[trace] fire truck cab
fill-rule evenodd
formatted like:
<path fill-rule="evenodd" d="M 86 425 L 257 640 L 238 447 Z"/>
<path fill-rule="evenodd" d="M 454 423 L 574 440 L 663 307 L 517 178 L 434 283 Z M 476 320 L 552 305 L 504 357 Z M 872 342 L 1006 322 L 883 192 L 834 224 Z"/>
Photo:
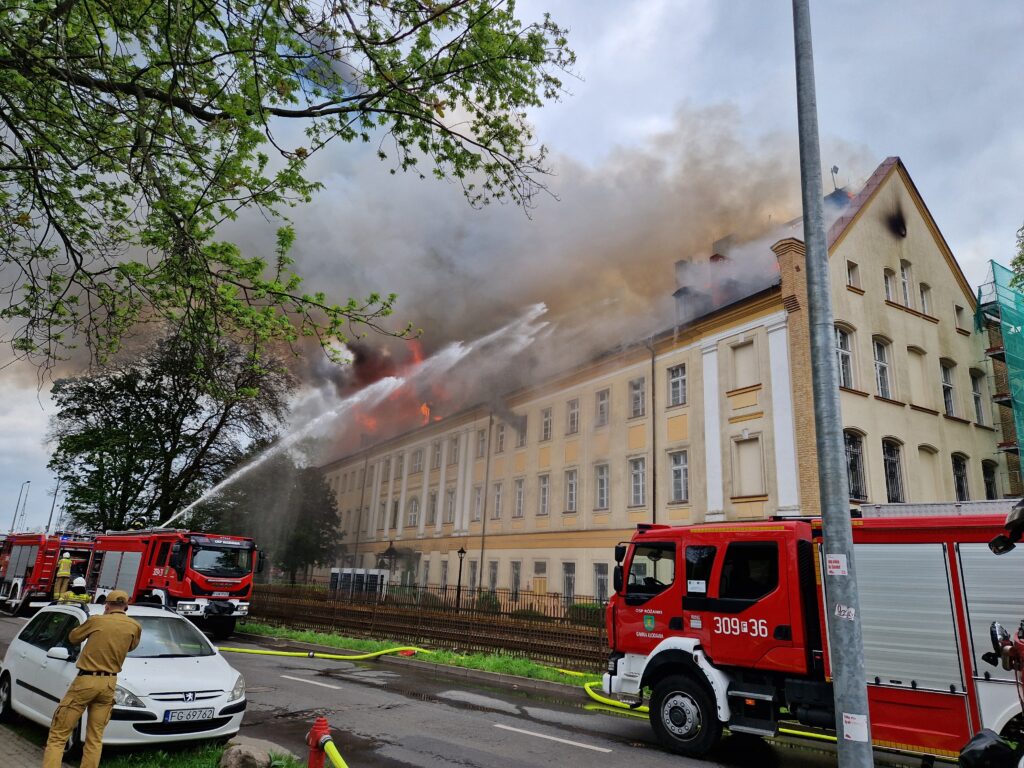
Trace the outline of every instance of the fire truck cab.
<path fill-rule="evenodd" d="M 90 581 L 95 588 L 96 601 L 102 601 L 109 592 L 116 589 L 127 591 L 134 601 L 162 604 L 191 619 L 219 639 L 227 638 L 234 630 L 237 618 L 248 616 L 254 573 L 261 569 L 263 557 L 252 538 L 192 532 L 184 530 L 150 529 L 130 532 L 108 532 L 97 537 Z"/>
<path fill-rule="evenodd" d="M 46 604 L 51 599 L 57 564 L 63 552 L 69 552 L 72 560 L 72 578 L 85 575 L 92 555 L 93 541 L 76 535 L 49 535 L 33 533 L 9 535 L 2 545 L 3 553 L 0 557 L 4 567 L 0 571 L 0 605 L 8 612 L 17 613 Z"/>
<path fill-rule="evenodd" d="M 826 617 L 822 574 L 825 569 L 845 570 L 850 565 L 822 551 L 819 522 L 811 520 L 780 520 L 688 526 L 640 525 L 630 542 L 616 547 L 615 587 L 606 615 L 611 653 L 603 684 L 606 693 L 638 706 L 648 689 L 651 726 L 663 745 L 680 754 L 702 757 L 716 745 L 726 725 L 730 731 L 773 737 L 784 720 L 836 731 L 827 636 L 828 621 L 860 620 L 863 632 L 872 738 L 876 746 L 952 757 L 981 727 L 1003 732 L 1019 727 L 1020 708 L 1013 678 L 982 663 L 981 655 L 990 649 L 989 628 L 994 619 L 1007 624 L 1024 612 L 1024 594 L 1019 588 L 1022 567 L 1016 557 L 996 558 L 986 544 L 1004 526 L 1001 516 L 862 519 L 853 521 L 860 617 L 845 609 Z"/>

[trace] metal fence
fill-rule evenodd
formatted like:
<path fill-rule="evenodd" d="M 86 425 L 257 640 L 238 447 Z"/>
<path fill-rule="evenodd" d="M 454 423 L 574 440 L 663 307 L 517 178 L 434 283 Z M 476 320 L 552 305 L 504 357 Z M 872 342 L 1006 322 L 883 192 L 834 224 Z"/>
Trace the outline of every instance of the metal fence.
<path fill-rule="evenodd" d="M 319 585 L 258 585 L 249 611 L 254 620 L 274 625 L 321 632 L 333 632 L 353 637 L 386 639 L 465 652 L 496 652 L 579 669 L 604 665 L 608 651 L 604 622 L 604 603 L 578 596 L 568 600 L 561 594 L 503 590 L 387 586 L 379 591 L 335 590 Z"/>

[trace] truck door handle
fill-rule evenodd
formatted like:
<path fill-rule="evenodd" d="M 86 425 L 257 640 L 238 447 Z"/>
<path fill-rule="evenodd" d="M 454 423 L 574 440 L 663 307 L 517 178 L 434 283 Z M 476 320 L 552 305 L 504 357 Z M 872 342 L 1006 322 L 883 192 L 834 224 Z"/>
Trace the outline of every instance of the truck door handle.
<path fill-rule="evenodd" d="M 669 630 L 683 630 L 683 621 L 682 617 L 671 617 L 669 623 Z"/>
<path fill-rule="evenodd" d="M 790 625 L 778 625 L 774 630 L 773 635 L 773 639 L 780 640 L 792 640 L 792 631 Z"/>

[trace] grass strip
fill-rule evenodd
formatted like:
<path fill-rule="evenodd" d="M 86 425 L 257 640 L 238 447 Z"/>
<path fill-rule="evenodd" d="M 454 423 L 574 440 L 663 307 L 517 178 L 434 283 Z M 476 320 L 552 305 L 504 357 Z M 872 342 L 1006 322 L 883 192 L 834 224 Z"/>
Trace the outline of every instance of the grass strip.
<path fill-rule="evenodd" d="M 578 686 L 590 681 L 600 681 L 601 677 L 599 673 L 567 674 L 531 660 L 503 653 L 483 654 L 463 654 L 443 649 L 432 649 L 432 653 L 416 657 L 419 661 L 441 665 L 479 670 Z M 307 643 L 358 652 L 372 652 L 407 644 L 403 640 L 351 638 L 336 634 L 292 629 L 253 622 L 247 622 L 239 625 L 239 631 L 261 636 Z"/>

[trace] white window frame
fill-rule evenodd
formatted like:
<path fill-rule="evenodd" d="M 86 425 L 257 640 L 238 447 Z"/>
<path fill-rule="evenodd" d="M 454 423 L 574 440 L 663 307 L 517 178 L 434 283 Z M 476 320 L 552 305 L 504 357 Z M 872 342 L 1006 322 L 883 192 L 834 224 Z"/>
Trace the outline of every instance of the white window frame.
<path fill-rule="evenodd" d="M 579 398 L 573 398 L 567 402 L 567 422 L 566 435 L 578 434 L 579 430 L 580 402 Z"/>
<path fill-rule="evenodd" d="M 601 463 L 594 466 L 595 489 L 594 500 L 594 509 L 598 511 L 606 510 L 609 508 L 610 474 L 610 469 L 608 463 Z"/>
<path fill-rule="evenodd" d="M 422 472 L 423 466 L 423 449 L 421 448 L 415 450 L 413 453 L 410 468 L 410 472 L 414 474 Z"/>
<path fill-rule="evenodd" d="M 482 520 L 483 504 L 483 485 L 474 485 L 473 490 L 474 496 L 473 503 L 472 522 L 479 522 Z"/>
<path fill-rule="evenodd" d="M 445 515 L 444 524 L 454 524 L 456 501 L 456 492 L 455 488 L 447 488 L 445 496 Z"/>
<path fill-rule="evenodd" d="M 979 375 L 971 375 L 972 391 L 972 395 L 976 419 L 976 423 L 983 426 L 987 425 L 987 421 L 985 417 L 983 385 L 984 374 Z"/>
<path fill-rule="evenodd" d="M 688 449 L 669 452 L 670 482 L 670 502 L 679 503 L 689 502 L 689 480 Z"/>
<path fill-rule="evenodd" d="M 419 499 L 413 496 L 408 503 L 407 508 L 407 518 L 406 527 L 415 527 L 418 525 L 419 509 Z"/>
<path fill-rule="evenodd" d="M 629 459 L 630 487 L 630 506 L 635 507 L 645 506 L 646 502 L 646 457 L 636 457 Z"/>
<path fill-rule="evenodd" d="M 570 513 L 576 513 L 578 510 L 578 468 L 565 469 L 565 512 Z"/>
<path fill-rule="evenodd" d="M 502 509 L 503 481 L 494 482 L 493 491 L 494 489 L 494 501 L 491 518 L 496 520 L 501 519 Z"/>
<path fill-rule="evenodd" d="M 549 407 L 542 410 L 541 415 L 541 441 L 547 441 L 551 440 L 552 436 L 553 419 L 552 414 L 552 408 Z"/>
<path fill-rule="evenodd" d="M 528 432 L 528 417 L 525 413 L 521 418 L 519 427 L 517 429 L 517 440 L 516 447 L 521 448 L 525 446 L 527 442 Z"/>
<path fill-rule="evenodd" d="M 876 389 L 878 396 L 887 399 L 893 399 L 893 390 L 891 378 L 891 345 L 882 338 L 877 337 L 872 339 L 872 345 L 875 369 Z"/>
<path fill-rule="evenodd" d="M 669 368 L 667 372 L 668 376 L 668 406 L 676 406 L 685 405 L 687 401 L 687 373 L 685 364 L 680 364 Z"/>
<path fill-rule="evenodd" d="M 518 478 L 514 480 L 514 499 L 513 518 L 522 518 L 524 515 L 525 489 L 525 482 L 524 478 Z"/>
<path fill-rule="evenodd" d="M 640 377 L 629 381 L 630 405 L 630 418 L 639 418 L 646 415 L 646 377 Z"/>
<path fill-rule="evenodd" d="M 504 452 L 505 434 L 505 423 L 499 423 L 496 425 L 495 446 L 495 453 L 499 454 Z"/>
<path fill-rule="evenodd" d="M 952 417 L 957 417 L 955 379 L 955 365 L 940 361 L 940 372 L 943 397 L 943 403 L 945 415 Z"/>
<path fill-rule="evenodd" d="M 595 393 L 595 428 L 604 427 L 609 423 L 610 415 L 610 389 L 606 388 Z"/>
<path fill-rule="evenodd" d="M 901 260 L 900 265 L 900 277 L 902 297 L 904 307 L 913 308 L 912 297 L 912 284 L 911 267 L 909 262 Z"/>
<path fill-rule="evenodd" d="M 835 345 L 838 365 L 839 379 L 839 386 L 853 390 L 855 384 L 852 351 L 852 334 L 846 328 L 836 325 L 834 329 Z"/>
<path fill-rule="evenodd" d="M 476 458 L 486 458 L 486 429 L 479 429 L 477 432 Z"/>
<path fill-rule="evenodd" d="M 550 474 L 542 474 L 538 476 L 538 516 L 546 516 L 549 514 L 550 500 Z"/>

